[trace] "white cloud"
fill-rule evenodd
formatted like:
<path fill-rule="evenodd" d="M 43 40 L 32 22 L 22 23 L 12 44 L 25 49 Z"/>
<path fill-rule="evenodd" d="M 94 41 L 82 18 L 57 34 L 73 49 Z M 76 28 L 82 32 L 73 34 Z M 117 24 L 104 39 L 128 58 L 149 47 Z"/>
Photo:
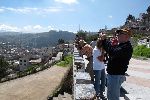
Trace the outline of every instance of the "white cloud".
<path fill-rule="evenodd" d="M 53 30 L 55 29 L 51 26 L 46 27 L 49 29 L 47 30 Z"/>
<path fill-rule="evenodd" d="M 40 9 L 40 12 L 46 12 L 44 13 L 54 12 L 58 12 L 62 11 L 62 8 L 60 7 L 48 7 L 50 8 Z"/>
<path fill-rule="evenodd" d="M 5 12 L 3 11 L 8 12 L 18 13 L 25 14 L 32 14 L 30 13 L 34 14 L 32 13 L 39 14 L 46 14 L 59 12 L 64 11 L 75 11 L 73 9 L 67 10 L 69 9 L 65 9 L 61 7 L 55 7 L 41 8 L 36 8 L 32 7 L 34 8 L 30 7 L 16 8 L 4 7 L 0 7 L 0 12 Z"/>
<path fill-rule="evenodd" d="M 22 30 L 22 32 L 33 32 L 31 33 L 37 32 L 41 32 L 46 31 L 45 28 L 40 25 L 33 25 L 35 26 L 31 25 L 26 25 L 28 26 L 24 26 Z"/>
<path fill-rule="evenodd" d="M 1 7 L 0 9 L 6 10 L 4 11 L 7 12 L 5 11 L 9 12 L 8 11 L 17 13 L 21 13 L 25 14 L 30 13 L 34 11 L 36 11 L 36 9 L 34 8 L 15 8 L 5 7 Z"/>
<path fill-rule="evenodd" d="M 54 1 L 59 3 L 70 4 L 68 5 L 72 4 L 78 4 L 78 1 L 76 0 L 56 0 Z"/>
<path fill-rule="evenodd" d="M 5 10 L 0 8 L 0 13 L 3 12 L 5 12 L 3 11 Z"/>
<path fill-rule="evenodd" d="M 30 25 L 26 25 L 28 26 L 24 26 L 22 30 L 24 32 L 29 32 L 33 30 L 32 26 Z"/>
<path fill-rule="evenodd" d="M 0 25 L 0 31 L 13 31 L 16 32 L 21 30 L 18 28 L 19 27 L 9 25 L 1 24 Z"/>
<path fill-rule="evenodd" d="M 28 25 L 20 27 L 9 25 L 4 24 L 0 24 L 0 32 L 4 32 L 2 31 L 6 32 L 9 31 L 13 32 L 17 32 L 30 33 L 34 33 L 47 32 L 51 30 L 57 30 L 58 31 L 59 30 L 66 30 L 71 32 L 71 30 L 76 30 L 76 27 L 78 26 L 74 25 L 67 25 L 63 24 L 61 25 L 61 29 L 60 28 L 60 27 L 53 25 L 46 26 L 36 25 Z"/>
<path fill-rule="evenodd" d="M 35 25 L 34 27 L 33 25 L 33 29 L 38 29 L 39 30 L 43 28 L 43 27 L 39 25 Z"/>
<path fill-rule="evenodd" d="M 46 27 L 39 25 L 26 25 L 28 26 L 24 26 L 22 29 L 22 32 L 27 32 L 25 33 L 29 32 L 34 33 L 44 32 L 48 32 L 49 30 L 53 30 L 52 26 L 44 26 Z"/>
<path fill-rule="evenodd" d="M 110 16 L 107 17 L 111 19 L 114 17 L 110 15 Z"/>
<path fill-rule="evenodd" d="M 12 26 L 13 25 L 0 24 L 0 31 L 6 31 L 19 32 L 32 32 L 30 33 L 40 32 L 49 31 L 48 27 L 43 27 L 40 25 L 33 25 L 35 26 L 31 25 L 27 25 L 21 28 L 22 27 Z"/>

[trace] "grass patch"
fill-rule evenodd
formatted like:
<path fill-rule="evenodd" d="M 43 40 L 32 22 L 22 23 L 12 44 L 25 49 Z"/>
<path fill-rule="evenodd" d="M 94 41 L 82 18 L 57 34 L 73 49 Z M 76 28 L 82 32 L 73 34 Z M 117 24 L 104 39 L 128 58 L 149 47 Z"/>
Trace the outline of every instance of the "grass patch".
<path fill-rule="evenodd" d="M 73 56 L 71 55 L 67 55 L 69 56 L 65 56 L 64 58 L 65 59 L 61 61 L 55 64 L 58 66 L 65 67 L 66 67 L 71 64 L 72 64 L 73 60 Z"/>
<path fill-rule="evenodd" d="M 145 57 L 132 55 L 133 58 L 141 60 L 147 60 L 149 59 Z"/>

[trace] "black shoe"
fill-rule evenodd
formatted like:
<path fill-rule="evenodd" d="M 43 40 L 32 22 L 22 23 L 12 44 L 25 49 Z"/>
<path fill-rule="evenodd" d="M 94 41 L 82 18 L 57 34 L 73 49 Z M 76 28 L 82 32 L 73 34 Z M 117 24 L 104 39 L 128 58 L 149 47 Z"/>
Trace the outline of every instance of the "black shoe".
<path fill-rule="evenodd" d="M 107 98 L 104 94 L 100 94 L 99 97 L 103 100 L 107 100 Z"/>
<path fill-rule="evenodd" d="M 100 96 L 99 95 L 98 93 L 96 96 L 96 100 L 101 100 Z"/>

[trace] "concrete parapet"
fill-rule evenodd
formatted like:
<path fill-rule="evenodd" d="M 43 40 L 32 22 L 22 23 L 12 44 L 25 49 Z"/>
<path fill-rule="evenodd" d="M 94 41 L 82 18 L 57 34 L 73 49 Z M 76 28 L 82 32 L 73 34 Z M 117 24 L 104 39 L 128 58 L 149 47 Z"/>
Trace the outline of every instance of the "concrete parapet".
<path fill-rule="evenodd" d="M 150 100 L 150 95 L 140 94 L 125 94 L 125 100 Z"/>
<path fill-rule="evenodd" d="M 95 94 L 94 85 L 92 84 L 76 84 L 75 87 L 76 97 L 75 95 L 75 100 L 91 100 L 95 98 Z"/>
<path fill-rule="evenodd" d="M 77 71 L 81 69 L 81 71 L 82 69 L 84 73 L 85 69 L 85 63 L 82 57 L 74 57 L 74 67 L 76 67 Z"/>
<path fill-rule="evenodd" d="M 74 88 L 73 92 L 74 96 L 74 100 L 94 100 L 95 96 L 95 92 L 96 94 L 94 87 L 94 86 L 91 82 L 91 78 L 89 74 L 90 73 L 85 72 L 85 69 L 88 63 L 84 61 L 86 60 L 85 59 L 79 55 L 79 53 L 76 48 L 74 48 L 74 51 L 73 55 L 74 53 L 73 66 L 73 74 L 74 86 L 73 90 Z"/>
<path fill-rule="evenodd" d="M 82 72 L 76 72 L 76 78 L 75 76 L 76 82 L 76 84 L 91 84 L 91 78 L 89 74 L 90 73 Z"/>

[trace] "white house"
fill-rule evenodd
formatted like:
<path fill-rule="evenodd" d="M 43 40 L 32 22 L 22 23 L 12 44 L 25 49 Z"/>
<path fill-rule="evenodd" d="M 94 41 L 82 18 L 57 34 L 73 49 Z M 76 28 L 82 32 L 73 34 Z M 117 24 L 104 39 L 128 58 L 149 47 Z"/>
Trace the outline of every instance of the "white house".
<path fill-rule="evenodd" d="M 43 47 L 45 48 L 41 48 L 41 50 L 40 54 L 41 58 L 45 58 L 43 57 L 52 55 L 52 47 Z"/>
<path fill-rule="evenodd" d="M 140 39 L 138 42 L 138 45 L 146 45 L 149 49 L 150 47 L 150 38 L 147 37 L 147 38 Z"/>
<path fill-rule="evenodd" d="M 20 71 L 22 71 L 26 69 L 29 65 L 29 58 L 27 57 L 21 57 L 23 58 L 19 58 L 19 65 Z"/>

